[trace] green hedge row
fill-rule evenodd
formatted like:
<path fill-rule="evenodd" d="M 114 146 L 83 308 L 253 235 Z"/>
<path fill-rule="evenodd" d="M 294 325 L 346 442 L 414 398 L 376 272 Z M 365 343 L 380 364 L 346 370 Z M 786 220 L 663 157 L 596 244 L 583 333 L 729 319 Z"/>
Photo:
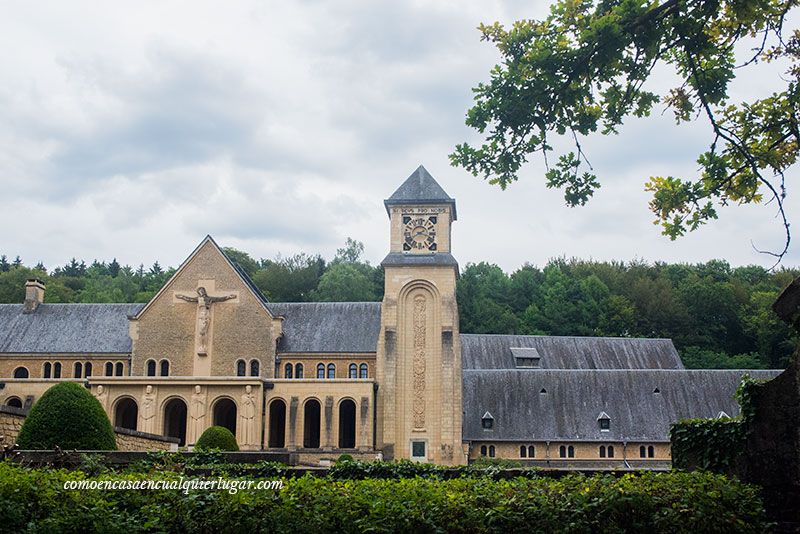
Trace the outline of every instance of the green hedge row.
<path fill-rule="evenodd" d="M 130 534 L 140 532 L 395 532 L 595 532 L 647 531 L 656 532 L 762 532 L 768 528 L 757 489 L 715 474 L 682 472 L 592 476 L 570 475 L 559 479 L 523 478 L 497 481 L 487 477 L 470 477 L 448 480 L 413 478 L 393 480 L 340 480 L 309 477 L 287 480 L 282 490 L 189 492 L 175 490 L 139 491 L 64 490 L 64 481 L 86 478 L 81 471 L 28 469 L 0 462 L 0 524 L 6 532 L 101 532 Z M 176 480 L 177 473 L 143 474 L 139 473 L 113 474 L 105 473 L 91 480 L 139 480 L 148 476 Z"/>

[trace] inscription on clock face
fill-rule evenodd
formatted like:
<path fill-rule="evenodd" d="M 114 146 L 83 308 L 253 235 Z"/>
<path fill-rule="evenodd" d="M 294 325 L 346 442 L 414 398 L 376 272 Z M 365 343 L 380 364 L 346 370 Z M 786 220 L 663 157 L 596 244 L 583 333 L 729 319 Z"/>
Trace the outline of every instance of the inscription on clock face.
<path fill-rule="evenodd" d="M 436 251 L 437 247 L 436 242 L 436 231 L 435 227 L 437 220 L 437 216 L 428 216 L 424 217 L 414 216 L 403 216 L 404 232 L 403 251 L 420 250 L 425 250 Z"/>

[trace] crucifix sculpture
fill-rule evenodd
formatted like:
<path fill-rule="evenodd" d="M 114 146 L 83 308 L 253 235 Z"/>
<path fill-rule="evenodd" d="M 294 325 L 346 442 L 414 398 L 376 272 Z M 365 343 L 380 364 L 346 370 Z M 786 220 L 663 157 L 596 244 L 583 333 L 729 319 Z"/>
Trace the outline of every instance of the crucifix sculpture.
<path fill-rule="evenodd" d="M 230 294 L 221 296 L 209 296 L 205 288 L 201 286 L 197 290 L 196 296 L 175 293 L 175 297 L 188 302 L 197 303 L 197 329 L 198 333 L 197 352 L 200 355 L 206 355 L 208 351 L 208 335 L 211 319 L 210 313 L 212 305 L 217 302 L 226 301 L 238 297 L 234 294 Z"/>

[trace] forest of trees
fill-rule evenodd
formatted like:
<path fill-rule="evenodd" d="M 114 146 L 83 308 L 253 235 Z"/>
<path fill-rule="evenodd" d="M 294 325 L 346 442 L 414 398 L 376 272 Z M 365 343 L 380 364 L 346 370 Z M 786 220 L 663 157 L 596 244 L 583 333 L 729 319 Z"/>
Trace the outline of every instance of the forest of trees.
<path fill-rule="evenodd" d="M 783 268 L 772 272 L 758 266 L 732 267 L 721 259 L 694 265 L 639 262 L 600 262 L 561 258 L 551 260 L 542 269 L 527 264 L 510 274 L 490 263 L 466 264 L 457 283 L 461 331 L 465 333 L 537 334 L 595 336 L 664 337 L 673 340 L 688 368 L 784 368 L 797 342 L 790 329 L 773 314 L 770 307 L 781 290 L 800 274 L 798 270 Z M 349 239 L 330 262 L 318 255 L 297 254 L 293 256 L 256 260 L 245 252 L 226 247 L 227 255 L 240 266 L 271 301 L 378 301 L 383 296 L 383 270 L 363 260 L 363 243 Z M 0 303 L 22 303 L 26 278 L 39 276 L 46 284 L 46 302 L 147 302 L 175 271 L 155 263 L 151 268 L 122 266 L 115 260 L 86 263 L 75 259 L 49 271 L 41 264 L 28 268 L 18 256 L 13 262 L 0 255 Z"/>

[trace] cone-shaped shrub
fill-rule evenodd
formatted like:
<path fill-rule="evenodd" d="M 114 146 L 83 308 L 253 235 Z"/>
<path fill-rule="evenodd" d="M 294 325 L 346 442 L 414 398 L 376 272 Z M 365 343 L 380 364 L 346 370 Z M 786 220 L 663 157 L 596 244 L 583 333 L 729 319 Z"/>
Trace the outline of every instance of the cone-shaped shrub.
<path fill-rule="evenodd" d="M 229 429 L 221 426 L 212 426 L 205 430 L 197 441 L 195 448 L 197 450 L 209 450 L 234 451 L 238 451 L 239 447 L 234 436 Z"/>
<path fill-rule="evenodd" d="M 100 404 L 84 386 L 73 382 L 63 382 L 48 389 L 34 405 L 30 411 L 20 431 L 17 442 L 20 449 L 31 450 L 52 449 L 57 446 L 63 449 L 94 450 L 116 450 L 116 442 L 113 428 L 105 412 Z"/>

